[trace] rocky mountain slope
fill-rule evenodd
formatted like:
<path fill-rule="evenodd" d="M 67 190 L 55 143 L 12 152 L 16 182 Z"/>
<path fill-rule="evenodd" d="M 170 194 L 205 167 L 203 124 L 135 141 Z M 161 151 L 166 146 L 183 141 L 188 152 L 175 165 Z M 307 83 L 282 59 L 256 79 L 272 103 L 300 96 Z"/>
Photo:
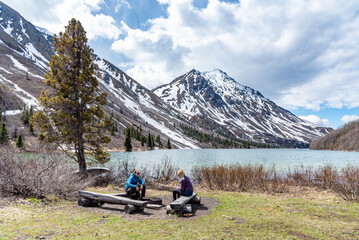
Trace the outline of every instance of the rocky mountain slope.
<path fill-rule="evenodd" d="M 0 2 L 0 86 L 3 116 L 5 118 L 11 118 L 20 114 L 24 104 L 31 105 L 36 109 L 38 105 L 37 99 L 44 86 L 42 82 L 50 60 L 55 53 L 52 44 L 52 35 L 42 28 L 36 27 L 22 17 L 19 13 Z M 108 93 L 108 102 L 105 111 L 113 116 L 113 120 L 118 128 L 118 132 L 111 144 L 112 148 L 122 147 L 122 132 L 125 127 L 141 128 L 145 136 L 149 133 L 160 136 L 163 142 L 170 138 L 174 147 L 185 148 L 199 148 L 195 141 L 183 135 L 182 131 L 173 127 L 183 122 L 176 119 L 181 114 L 165 104 L 161 99 L 109 62 L 96 56 L 94 61 L 99 67 L 97 75 L 102 90 Z M 15 118 L 7 122 L 11 132 L 21 124 Z"/>
<path fill-rule="evenodd" d="M 211 122 L 211 128 L 226 129 L 239 138 L 257 142 L 274 143 L 291 146 L 300 146 L 313 140 L 321 136 L 330 130 L 305 121 L 297 117 L 288 111 L 278 106 L 273 102 L 266 98 L 259 92 L 253 89 L 240 84 L 221 70 L 216 70 L 209 72 L 201 72 L 193 70 L 177 78 L 169 84 L 161 86 L 155 89 L 154 92 L 171 106 L 181 112 L 191 121 L 196 122 L 203 127 L 208 126 Z"/>
<path fill-rule="evenodd" d="M 130 126 L 136 129 L 141 129 L 144 136 L 151 134 L 159 137 L 164 144 L 169 138 L 175 148 L 241 147 L 241 140 L 268 143 L 284 146 L 306 146 L 309 142 L 318 137 L 324 135 L 328 130 L 303 121 L 287 111 L 279 107 L 256 91 L 250 88 L 242 86 L 219 70 L 203 73 L 194 70 L 174 80 L 171 84 L 160 87 L 153 91 L 147 89 L 108 61 L 95 56 L 95 62 L 99 67 L 97 75 L 102 90 L 108 94 L 108 102 L 105 110 L 108 115 L 112 117 L 118 129 L 109 147 L 114 149 L 123 147 L 123 129 Z M 25 134 L 26 130 L 19 120 L 19 116 L 25 104 L 37 108 L 38 104 L 37 99 L 44 86 L 42 82 L 50 60 L 55 53 L 52 44 L 52 34 L 41 28 L 35 26 L 22 17 L 19 13 L 0 2 L 0 86 L 1 108 L 10 133 L 18 129 Z"/>
<path fill-rule="evenodd" d="M 354 121 L 344 125 L 344 126 L 336 130 L 330 132 L 324 136 L 313 141 L 310 145 L 310 149 L 317 150 L 328 150 L 351 151 L 359 151 L 359 141 L 356 140 L 359 138 L 359 121 Z"/>

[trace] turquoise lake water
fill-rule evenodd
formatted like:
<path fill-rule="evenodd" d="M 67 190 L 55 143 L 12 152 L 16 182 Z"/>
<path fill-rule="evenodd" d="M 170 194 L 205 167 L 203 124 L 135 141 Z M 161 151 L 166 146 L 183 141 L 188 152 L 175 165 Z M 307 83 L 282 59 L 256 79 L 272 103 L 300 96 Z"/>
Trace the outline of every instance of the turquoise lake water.
<path fill-rule="evenodd" d="M 140 169 L 145 167 L 151 169 L 155 165 L 161 164 L 165 158 L 170 159 L 174 167 L 183 169 L 186 172 L 191 172 L 193 166 L 209 166 L 221 164 L 249 164 L 262 164 L 266 167 L 270 167 L 274 164 L 277 170 L 283 171 L 299 167 L 317 167 L 324 166 L 329 164 L 339 168 L 344 167 L 350 164 L 352 165 L 359 166 L 359 152 L 324 151 L 311 150 L 307 149 L 182 149 L 180 150 L 158 150 L 139 152 L 115 152 L 111 153 L 111 160 L 107 166 L 114 166 L 118 165 L 119 161 L 126 159 Z"/>

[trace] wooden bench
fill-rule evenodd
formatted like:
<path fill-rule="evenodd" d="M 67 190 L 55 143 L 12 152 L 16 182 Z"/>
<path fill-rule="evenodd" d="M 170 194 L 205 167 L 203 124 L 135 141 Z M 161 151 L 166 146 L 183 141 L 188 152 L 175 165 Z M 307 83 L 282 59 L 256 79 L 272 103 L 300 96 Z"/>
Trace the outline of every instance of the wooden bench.
<path fill-rule="evenodd" d="M 157 210 L 162 208 L 162 205 L 153 204 L 149 204 L 148 205 L 149 201 L 137 200 L 126 197 L 125 198 L 126 194 L 104 194 L 96 193 L 88 191 L 79 191 L 80 198 L 78 199 L 78 203 L 80 206 L 89 207 L 101 205 L 104 203 L 126 205 L 124 211 L 129 214 L 140 211 L 143 211 L 145 207 L 153 209 L 157 209 Z"/>
<path fill-rule="evenodd" d="M 190 203 L 196 204 L 200 204 L 200 198 L 196 197 L 198 193 L 194 193 L 190 196 L 182 196 L 177 199 L 168 205 L 166 209 L 166 213 L 168 214 L 177 212 L 183 213 L 187 213 L 192 212 L 192 208 L 191 205 L 187 205 Z"/>

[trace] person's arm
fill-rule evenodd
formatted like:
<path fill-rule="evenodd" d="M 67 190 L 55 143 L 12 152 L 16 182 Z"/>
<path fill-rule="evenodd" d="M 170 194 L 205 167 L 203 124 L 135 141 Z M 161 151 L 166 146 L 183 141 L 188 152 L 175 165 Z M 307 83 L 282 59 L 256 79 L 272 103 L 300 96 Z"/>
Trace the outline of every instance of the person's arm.
<path fill-rule="evenodd" d="M 145 182 L 139 177 L 138 177 L 140 182 L 141 182 L 142 185 L 145 185 Z"/>
<path fill-rule="evenodd" d="M 137 186 L 138 185 L 132 184 L 133 176 L 132 174 L 131 177 L 127 180 L 126 185 L 130 188 L 136 188 Z"/>
<path fill-rule="evenodd" d="M 185 191 L 186 183 L 184 178 L 182 181 L 181 179 L 181 187 L 178 189 L 182 192 Z"/>

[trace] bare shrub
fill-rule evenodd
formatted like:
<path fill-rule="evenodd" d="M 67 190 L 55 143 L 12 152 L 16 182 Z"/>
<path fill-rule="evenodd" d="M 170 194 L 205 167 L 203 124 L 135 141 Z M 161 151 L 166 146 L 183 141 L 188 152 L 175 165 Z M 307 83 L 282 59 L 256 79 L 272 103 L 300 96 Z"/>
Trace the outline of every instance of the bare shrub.
<path fill-rule="evenodd" d="M 165 155 L 160 163 L 154 166 L 153 170 L 151 174 L 151 178 L 157 181 L 171 181 L 175 179 L 176 175 L 176 170 L 172 162 L 171 158 L 166 155 Z"/>
<path fill-rule="evenodd" d="M 31 155 L 23 153 L 12 147 L 8 146 L 7 148 L 0 148 L 0 189 L 2 194 L 9 195 L 16 195 L 24 197 L 28 197 L 45 198 L 50 195 L 62 198 L 70 198 L 76 195 L 78 190 L 83 188 L 91 183 L 91 179 L 86 180 L 81 180 L 78 175 L 74 174 L 75 169 L 73 165 L 67 164 L 64 155 L 54 154 L 43 155 L 37 154 Z"/>
<path fill-rule="evenodd" d="M 222 165 L 209 167 L 205 166 L 201 167 L 197 167 L 192 171 L 194 175 L 194 179 L 203 186 L 213 190 L 216 189 L 228 191 L 247 191 L 254 190 L 258 191 L 281 192 L 288 191 L 288 181 L 277 173 L 274 166 L 267 170 L 261 165 L 252 165 L 248 164 L 243 166 L 239 164 L 234 165 Z"/>
<path fill-rule="evenodd" d="M 350 201 L 354 201 L 359 202 L 359 167 L 349 166 L 347 166 L 341 170 L 341 173 L 338 180 L 335 183 L 332 189 L 338 194 L 345 200 Z"/>
<path fill-rule="evenodd" d="M 339 174 L 338 175 L 338 171 L 335 167 L 328 165 L 327 166 L 321 167 L 315 171 L 314 178 L 315 176 L 314 180 L 315 186 L 316 186 L 322 189 L 332 189 L 338 180 Z"/>
<path fill-rule="evenodd" d="M 118 181 L 126 181 L 136 167 L 136 161 L 130 162 L 128 158 L 125 159 L 119 160 L 118 167 L 116 171 L 112 171 L 115 172 L 118 176 Z"/>
<path fill-rule="evenodd" d="M 297 186 L 303 187 L 314 186 L 314 181 L 313 183 L 314 178 L 314 174 L 312 169 L 310 168 L 304 168 L 302 165 L 301 168 L 295 168 L 292 173 L 290 169 L 287 175 L 288 182 L 289 181 L 290 181 L 292 185 Z"/>

